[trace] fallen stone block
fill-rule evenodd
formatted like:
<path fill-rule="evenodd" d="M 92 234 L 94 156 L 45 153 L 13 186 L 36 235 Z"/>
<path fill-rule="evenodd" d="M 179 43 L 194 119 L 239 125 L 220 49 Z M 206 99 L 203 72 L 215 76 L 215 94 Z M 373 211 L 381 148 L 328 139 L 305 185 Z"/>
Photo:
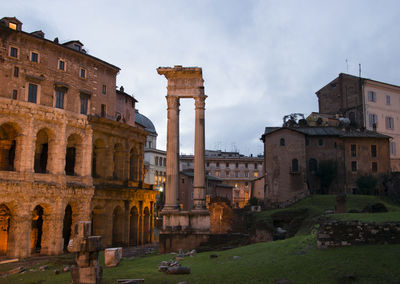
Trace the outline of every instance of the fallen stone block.
<path fill-rule="evenodd" d="M 165 272 L 168 274 L 190 274 L 190 267 L 182 266 L 176 266 L 172 267 L 169 267 L 167 271 Z"/>
<path fill-rule="evenodd" d="M 113 267 L 117 266 L 120 262 L 122 258 L 122 247 L 117 247 L 119 248 L 111 248 L 105 249 L 105 265 L 108 267 Z"/>
<path fill-rule="evenodd" d="M 25 268 L 22 266 L 15 268 L 8 271 L 7 274 L 8 275 L 12 275 L 20 273 L 25 271 Z"/>

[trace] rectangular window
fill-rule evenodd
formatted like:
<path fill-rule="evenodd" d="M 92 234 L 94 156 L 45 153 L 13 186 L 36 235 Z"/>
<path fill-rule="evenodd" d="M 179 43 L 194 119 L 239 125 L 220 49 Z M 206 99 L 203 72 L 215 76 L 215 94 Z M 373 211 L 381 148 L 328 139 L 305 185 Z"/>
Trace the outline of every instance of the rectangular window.
<path fill-rule="evenodd" d="M 106 95 L 104 94 L 106 94 L 106 89 L 107 91 L 106 85 L 103 85 L 102 88 L 102 94 Z"/>
<path fill-rule="evenodd" d="M 17 90 L 13 90 L 12 97 L 12 99 L 16 100 L 17 98 L 17 94 L 18 94 Z"/>
<path fill-rule="evenodd" d="M 357 155 L 357 148 L 356 144 L 351 144 L 351 157 L 356 157 Z"/>
<path fill-rule="evenodd" d="M 378 119 L 377 120 L 377 115 L 375 114 L 370 113 L 369 116 L 369 127 L 372 128 L 377 127 Z"/>
<path fill-rule="evenodd" d="M 87 74 L 86 75 L 86 70 L 82 68 L 80 70 L 80 77 L 82 78 L 86 78 Z"/>
<path fill-rule="evenodd" d="M 245 172 L 245 177 L 249 177 L 249 173 L 247 172 Z"/>
<path fill-rule="evenodd" d="M 390 105 L 391 103 L 391 99 L 390 95 L 386 95 L 386 105 Z"/>
<path fill-rule="evenodd" d="M 235 167 L 238 168 L 239 164 L 237 163 L 236 162 Z"/>
<path fill-rule="evenodd" d="M 392 129 L 393 131 L 394 127 L 394 119 L 391 117 L 386 117 L 385 119 L 386 125 L 386 129 Z"/>
<path fill-rule="evenodd" d="M 357 162 L 356 161 L 352 161 L 351 164 L 351 166 L 352 172 L 356 172 L 357 170 Z"/>
<path fill-rule="evenodd" d="M 372 172 L 377 172 L 378 170 L 378 166 L 377 162 L 372 162 Z"/>
<path fill-rule="evenodd" d="M 19 77 L 19 67 L 14 67 L 14 75 L 13 73 L 14 77 Z"/>
<path fill-rule="evenodd" d="M 324 142 L 324 140 L 322 139 L 318 139 L 318 144 L 319 146 L 323 146 Z"/>
<path fill-rule="evenodd" d="M 103 104 L 101 106 L 101 117 L 106 117 L 106 106 L 107 105 Z"/>
<path fill-rule="evenodd" d="M 220 175 L 220 171 L 216 171 L 215 173 L 218 178 Z"/>
<path fill-rule="evenodd" d="M 10 50 L 10 57 L 18 58 L 18 48 L 14 47 L 11 47 Z"/>
<path fill-rule="evenodd" d="M 226 171 L 226 177 L 229 177 L 229 171 Z"/>
<path fill-rule="evenodd" d="M 258 177 L 258 172 L 254 172 L 253 175 L 254 177 Z"/>
<path fill-rule="evenodd" d="M 392 155 L 396 155 L 396 143 L 394 142 L 390 142 L 390 154 Z"/>
<path fill-rule="evenodd" d="M 368 101 L 372 102 L 376 102 L 376 93 L 373 91 L 369 91 L 368 94 Z"/>
<path fill-rule="evenodd" d="M 245 168 L 248 168 L 248 163 L 245 163 Z"/>
<path fill-rule="evenodd" d="M 17 30 L 17 25 L 14 23 L 9 23 L 8 25 L 10 29 Z"/>
<path fill-rule="evenodd" d="M 216 167 L 219 167 L 219 162 L 217 162 L 216 165 Z"/>
<path fill-rule="evenodd" d="M 206 165 L 208 168 L 210 166 L 209 162 L 207 162 Z"/>
<path fill-rule="evenodd" d="M 34 84 L 29 83 L 28 92 L 28 102 L 36 103 L 37 97 L 37 88 L 38 86 Z"/>
<path fill-rule="evenodd" d="M 236 178 L 240 175 L 239 174 L 238 172 L 235 172 L 235 176 Z"/>
<path fill-rule="evenodd" d="M 65 94 L 64 92 L 60 90 L 56 90 L 56 108 L 58 108 L 63 109 L 64 107 L 64 94 Z"/>
<path fill-rule="evenodd" d="M 59 60 L 58 65 L 58 69 L 64 71 L 65 71 L 65 61 L 61 60 Z"/>
<path fill-rule="evenodd" d="M 258 164 L 256 162 L 254 165 L 255 170 L 256 169 L 258 168 Z"/>
<path fill-rule="evenodd" d="M 377 157 L 377 146 L 375 145 L 371 145 L 371 156 L 373 157 Z"/>
<path fill-rule="evenodd" d="M 35 52 L 31 52 L 31 62 L 33 62 L 38 63 L 39 59 L 39 54 Z"/>
<path fill-rule="evenodd" d="M 229 168 L 229 163 L 226 163 L 226 168 Z"/>
<path fill-rule="evenodd" d="M 81 94 L 80 99 L 80 112 L 81 114 L 85 114 L 85 115 L 87 114 L 89 98 L 87 95 Z"/>

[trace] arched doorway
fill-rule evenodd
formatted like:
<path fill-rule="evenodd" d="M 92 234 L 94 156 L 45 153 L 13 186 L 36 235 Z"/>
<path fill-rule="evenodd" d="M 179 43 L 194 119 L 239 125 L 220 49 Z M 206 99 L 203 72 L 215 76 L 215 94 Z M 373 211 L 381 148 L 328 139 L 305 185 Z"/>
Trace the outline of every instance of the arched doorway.
<path fill-rule="evenodd" d="M 76 134 L 73 134 L 68 137 L 67 144 L 65 163 L 65 171 L 66 175 L 71 175 L 71 176 L 80 174 L 79 170 L 80 164 L 82 161 L 78 158 L 81 156 L 82 148 L 82 140 L 80 136 Z"/>
<path fill-rule="evenodd" d="M 67 248 L 71 235 L 72 217 L 72 209 L 70 205 L 68 204 L 65 209 L 65 211 L 63 223 L 63 234 L 64 244 L 63 246 L 64 252 L 67 252 Z"/>
<path fill-rule="evenodd" d="M 41 248 L 42 246 L 43 224 L 43 215 L 44 211 L 42 206 L 38 205 L 37 205 L 33 211 L 32 213 L 31 234 L 31 252 L 34 253 L 40 253 Z"/>
<path fill-rule="evenodd" d="M 0 206 L 0 255 L 6 255 L 7 253 L 8 240 L 10 228 L 10 224 L 11 214 L 9 209 L 6 205 L 2 204 Z"/>
<path fill-rule="evenodd" d="M 123 219 L 124 218 L 123 211 L 120 206 L 118 206 L 114 209 L 113 214 L 113 221 L 112 240 L 112 245 L 115 246 L 122 246 L 123 244 L 123 229 L 124 224 Z"/>
<path fill-rule="evenodd" d="M 137 246 L 138 244 L 138 219 L 139 217 L 137 208 L 135 206 L 131 208 L 130 215 L 130 225 L 129 244 L 131 246 Z"/>
<path fill-rule="evenodd" d="M 34 169 L 35 173 L 45 173 L 47 172 L 48 150 L 49 142 L 49 138 L 47 133 L 46 130 L 42 129 L 37 133 L 35 150 L 34 163 Z"/>
<path fill-rule="evenodd" d="M 150 237 L 150 213 L 148 207 L 145 207 L 144 209 L 143 224 L 144 222 L 143 235 L 143 242 L 144 244 L 149 243 Z"/>
<path fill-rule="evenodd" d="M 16 129 L 10 123 L 6 123 L 0 126 L 0 171 L 13 171 L 14 169 L 15 154 L 16 146 L 16 142 L 18 134 Z"/>

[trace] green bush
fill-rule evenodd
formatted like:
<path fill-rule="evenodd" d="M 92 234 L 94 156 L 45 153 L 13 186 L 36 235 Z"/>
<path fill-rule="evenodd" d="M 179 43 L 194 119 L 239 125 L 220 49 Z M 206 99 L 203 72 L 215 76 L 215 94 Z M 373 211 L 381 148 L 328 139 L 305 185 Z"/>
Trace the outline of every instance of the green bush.
<path fill-rule="evenodd" d="M 358 189 L 356 193 L 359 194 L 369 195 L 373 195 L 376 194 L 377 178 L 371 175 L 364 175 L 366 176 L 361 176 L 357 179 L 356 183 L 357 182 Z"/>

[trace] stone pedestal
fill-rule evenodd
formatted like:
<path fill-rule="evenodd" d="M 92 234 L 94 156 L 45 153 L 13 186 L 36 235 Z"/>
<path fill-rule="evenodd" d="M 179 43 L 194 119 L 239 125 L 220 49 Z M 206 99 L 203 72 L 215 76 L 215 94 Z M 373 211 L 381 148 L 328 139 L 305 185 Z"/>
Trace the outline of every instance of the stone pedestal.
<path fill-rule="evenodd" d="M 72 283 L 87 284 L 95 284 L 100 283 L 102 276 L 102 268 L 99 264 L 98 258 L 98 254 L 101 249 L 101 236 L 90 236 L 91 228 L 91 222 L 87 221 L 81 221 L 76 224 L 73 237 L 68 244 L 68 251 L 75 254 L 75 261 L 77 266 L 75 266 L 71 269 Z"/>

